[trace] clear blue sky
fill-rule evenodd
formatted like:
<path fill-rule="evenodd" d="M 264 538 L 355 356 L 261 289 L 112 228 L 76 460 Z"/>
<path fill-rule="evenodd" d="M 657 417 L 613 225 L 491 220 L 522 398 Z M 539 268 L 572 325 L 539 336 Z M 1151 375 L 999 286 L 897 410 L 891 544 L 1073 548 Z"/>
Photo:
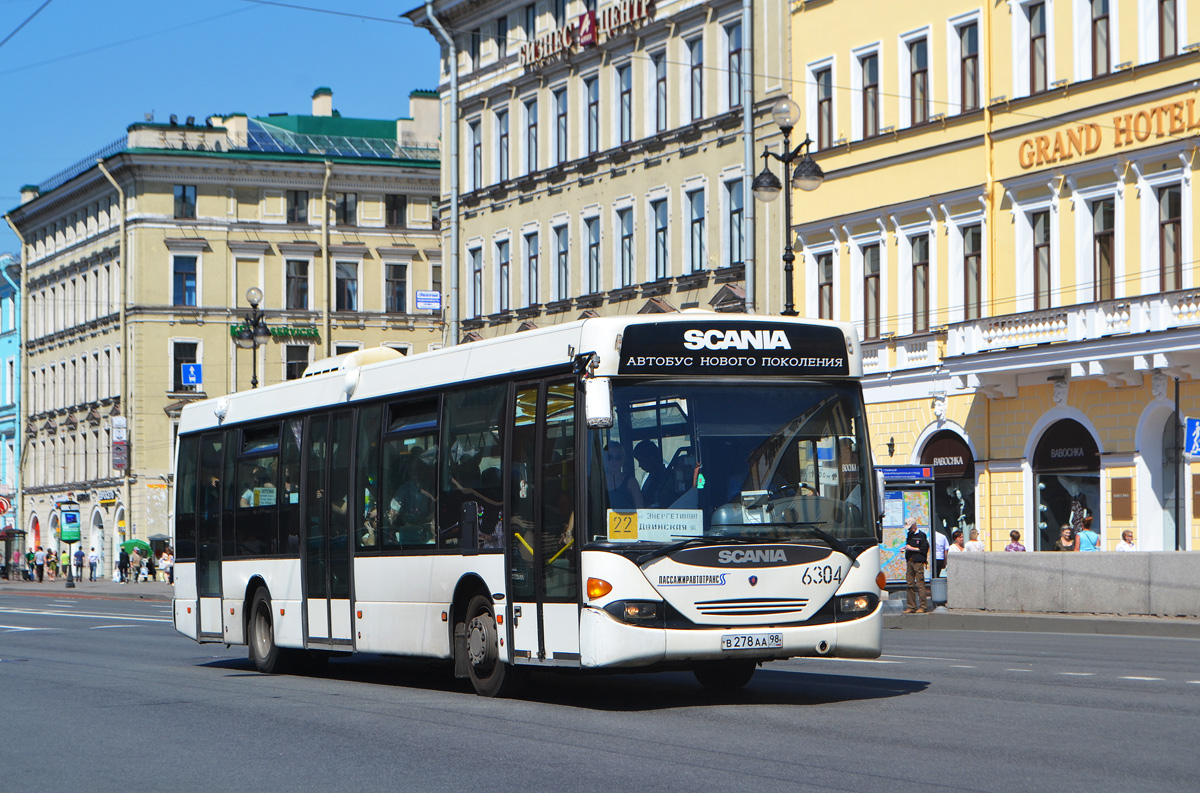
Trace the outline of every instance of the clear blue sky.
<path fill-rule="evenodd" d="M 19 205 L 19 186 L 41 182 L 121 136 L 129 124 L 141 121 L 149 111 L 162 123 L 174 112 L 180 119 L 238 112 L 261 116 L 271 112 L 310 113 L 312 90 L 325 85 L 334 91 L 334 107 L 347 117 L 394 118 L 408 116 L 408 93 L 415 89 L 437 89 L 438 48 L 431 34 L 413 27 L 399 15 L 421 4 L 416 0 L 282 0 L 293 4 L 395 21 L 376 21 L 234 0 L 182 3 L 175 0 L 53 0 L 0 48 L 0 215 Z M 0 0 L 0 41 L 7 37 L 46 0 Z M 6 223 L 0 220 L 0 252 L 19 252 L 18 240 Z"/>

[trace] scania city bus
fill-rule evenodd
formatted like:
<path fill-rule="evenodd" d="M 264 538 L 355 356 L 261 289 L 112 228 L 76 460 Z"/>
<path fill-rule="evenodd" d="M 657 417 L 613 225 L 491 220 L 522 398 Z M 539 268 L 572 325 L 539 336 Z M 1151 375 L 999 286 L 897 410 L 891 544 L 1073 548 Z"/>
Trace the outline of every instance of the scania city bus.
<path fill-rule="evenodd" d="M 685 311 L 667 316 L 589 319 L 404 358 L 380 348 L 317 363 L 299 380 L 190 404 L 181 411 L 176 468 L 174 625 L 198 642 L 246 644 L 257 669 L 270 674 L 302 661 L 357 651 L 445 659 L 484 696 L 505 693 L 528 668 L 691 668 L 704 686 L 744 686 L 761 662 L 798 656 L 876 657 L 881 647 L 879 510 L 860 384 L 861 362 L 855 331 L 846 324 Z"/>

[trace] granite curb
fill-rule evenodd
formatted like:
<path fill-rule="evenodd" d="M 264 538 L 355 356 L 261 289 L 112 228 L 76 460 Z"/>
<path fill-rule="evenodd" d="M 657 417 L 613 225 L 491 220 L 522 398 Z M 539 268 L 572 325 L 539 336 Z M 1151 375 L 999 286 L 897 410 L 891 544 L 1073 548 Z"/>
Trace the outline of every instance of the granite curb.
<path fill-rule="evenodd" d="M 73 588 L 66 588 L 66 579 L 60 577 L 53 581 L 36 582 L 0 580 L 0 596 L 7 594 L 14 594 L 62 598 L 96 598 L 130 600 L 147 600 L 169 602 L 173 597 L 173 586 L 162 582 L 144 582 L 133 584 L 120 584 L 108 580 L 91 582 L 86 580 L 76 582 Z"/>

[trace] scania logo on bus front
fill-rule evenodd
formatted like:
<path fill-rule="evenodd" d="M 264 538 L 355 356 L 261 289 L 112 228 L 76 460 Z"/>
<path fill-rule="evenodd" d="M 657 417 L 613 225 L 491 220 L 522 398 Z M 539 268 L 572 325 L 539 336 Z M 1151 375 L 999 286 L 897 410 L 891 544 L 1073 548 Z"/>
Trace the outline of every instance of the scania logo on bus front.
<path fill-rule="evenodd" d="M 689 329 L 684 332 L 685 348 L 692 350 L 708 349 L 717 350 L 737 349 L 741 350 L 758 349 L 765 350 L 792 349 L 786 334 L 783 330 L 709 330 Z"/>
<path fill-rule="evenodd" d="M 730 550 L 720 550 L 717 557 L 718 564 L 729 565 L 758 565 L 782 562 L 787 563 L 787 557 L 785 551 L 779 548 L 772 549 Z"/>

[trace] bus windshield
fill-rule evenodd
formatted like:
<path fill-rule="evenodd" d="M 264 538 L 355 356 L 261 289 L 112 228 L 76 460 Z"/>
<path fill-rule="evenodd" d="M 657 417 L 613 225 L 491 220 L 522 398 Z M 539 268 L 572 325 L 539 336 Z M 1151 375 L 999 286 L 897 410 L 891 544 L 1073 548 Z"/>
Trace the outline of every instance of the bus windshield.
<path fill-rule="evenodd" d="M 868 478 L 866 426 L 859 385 L 850 383 L 701 383 L 678 381 L 613 382 L 614 426 L 589 431 L 588 452 L 589 541 L 604 543 L 673 544 L 700 537 L 733 541 L 807 541 L 862 544 L 877 542 L 872 487 Z"/>

